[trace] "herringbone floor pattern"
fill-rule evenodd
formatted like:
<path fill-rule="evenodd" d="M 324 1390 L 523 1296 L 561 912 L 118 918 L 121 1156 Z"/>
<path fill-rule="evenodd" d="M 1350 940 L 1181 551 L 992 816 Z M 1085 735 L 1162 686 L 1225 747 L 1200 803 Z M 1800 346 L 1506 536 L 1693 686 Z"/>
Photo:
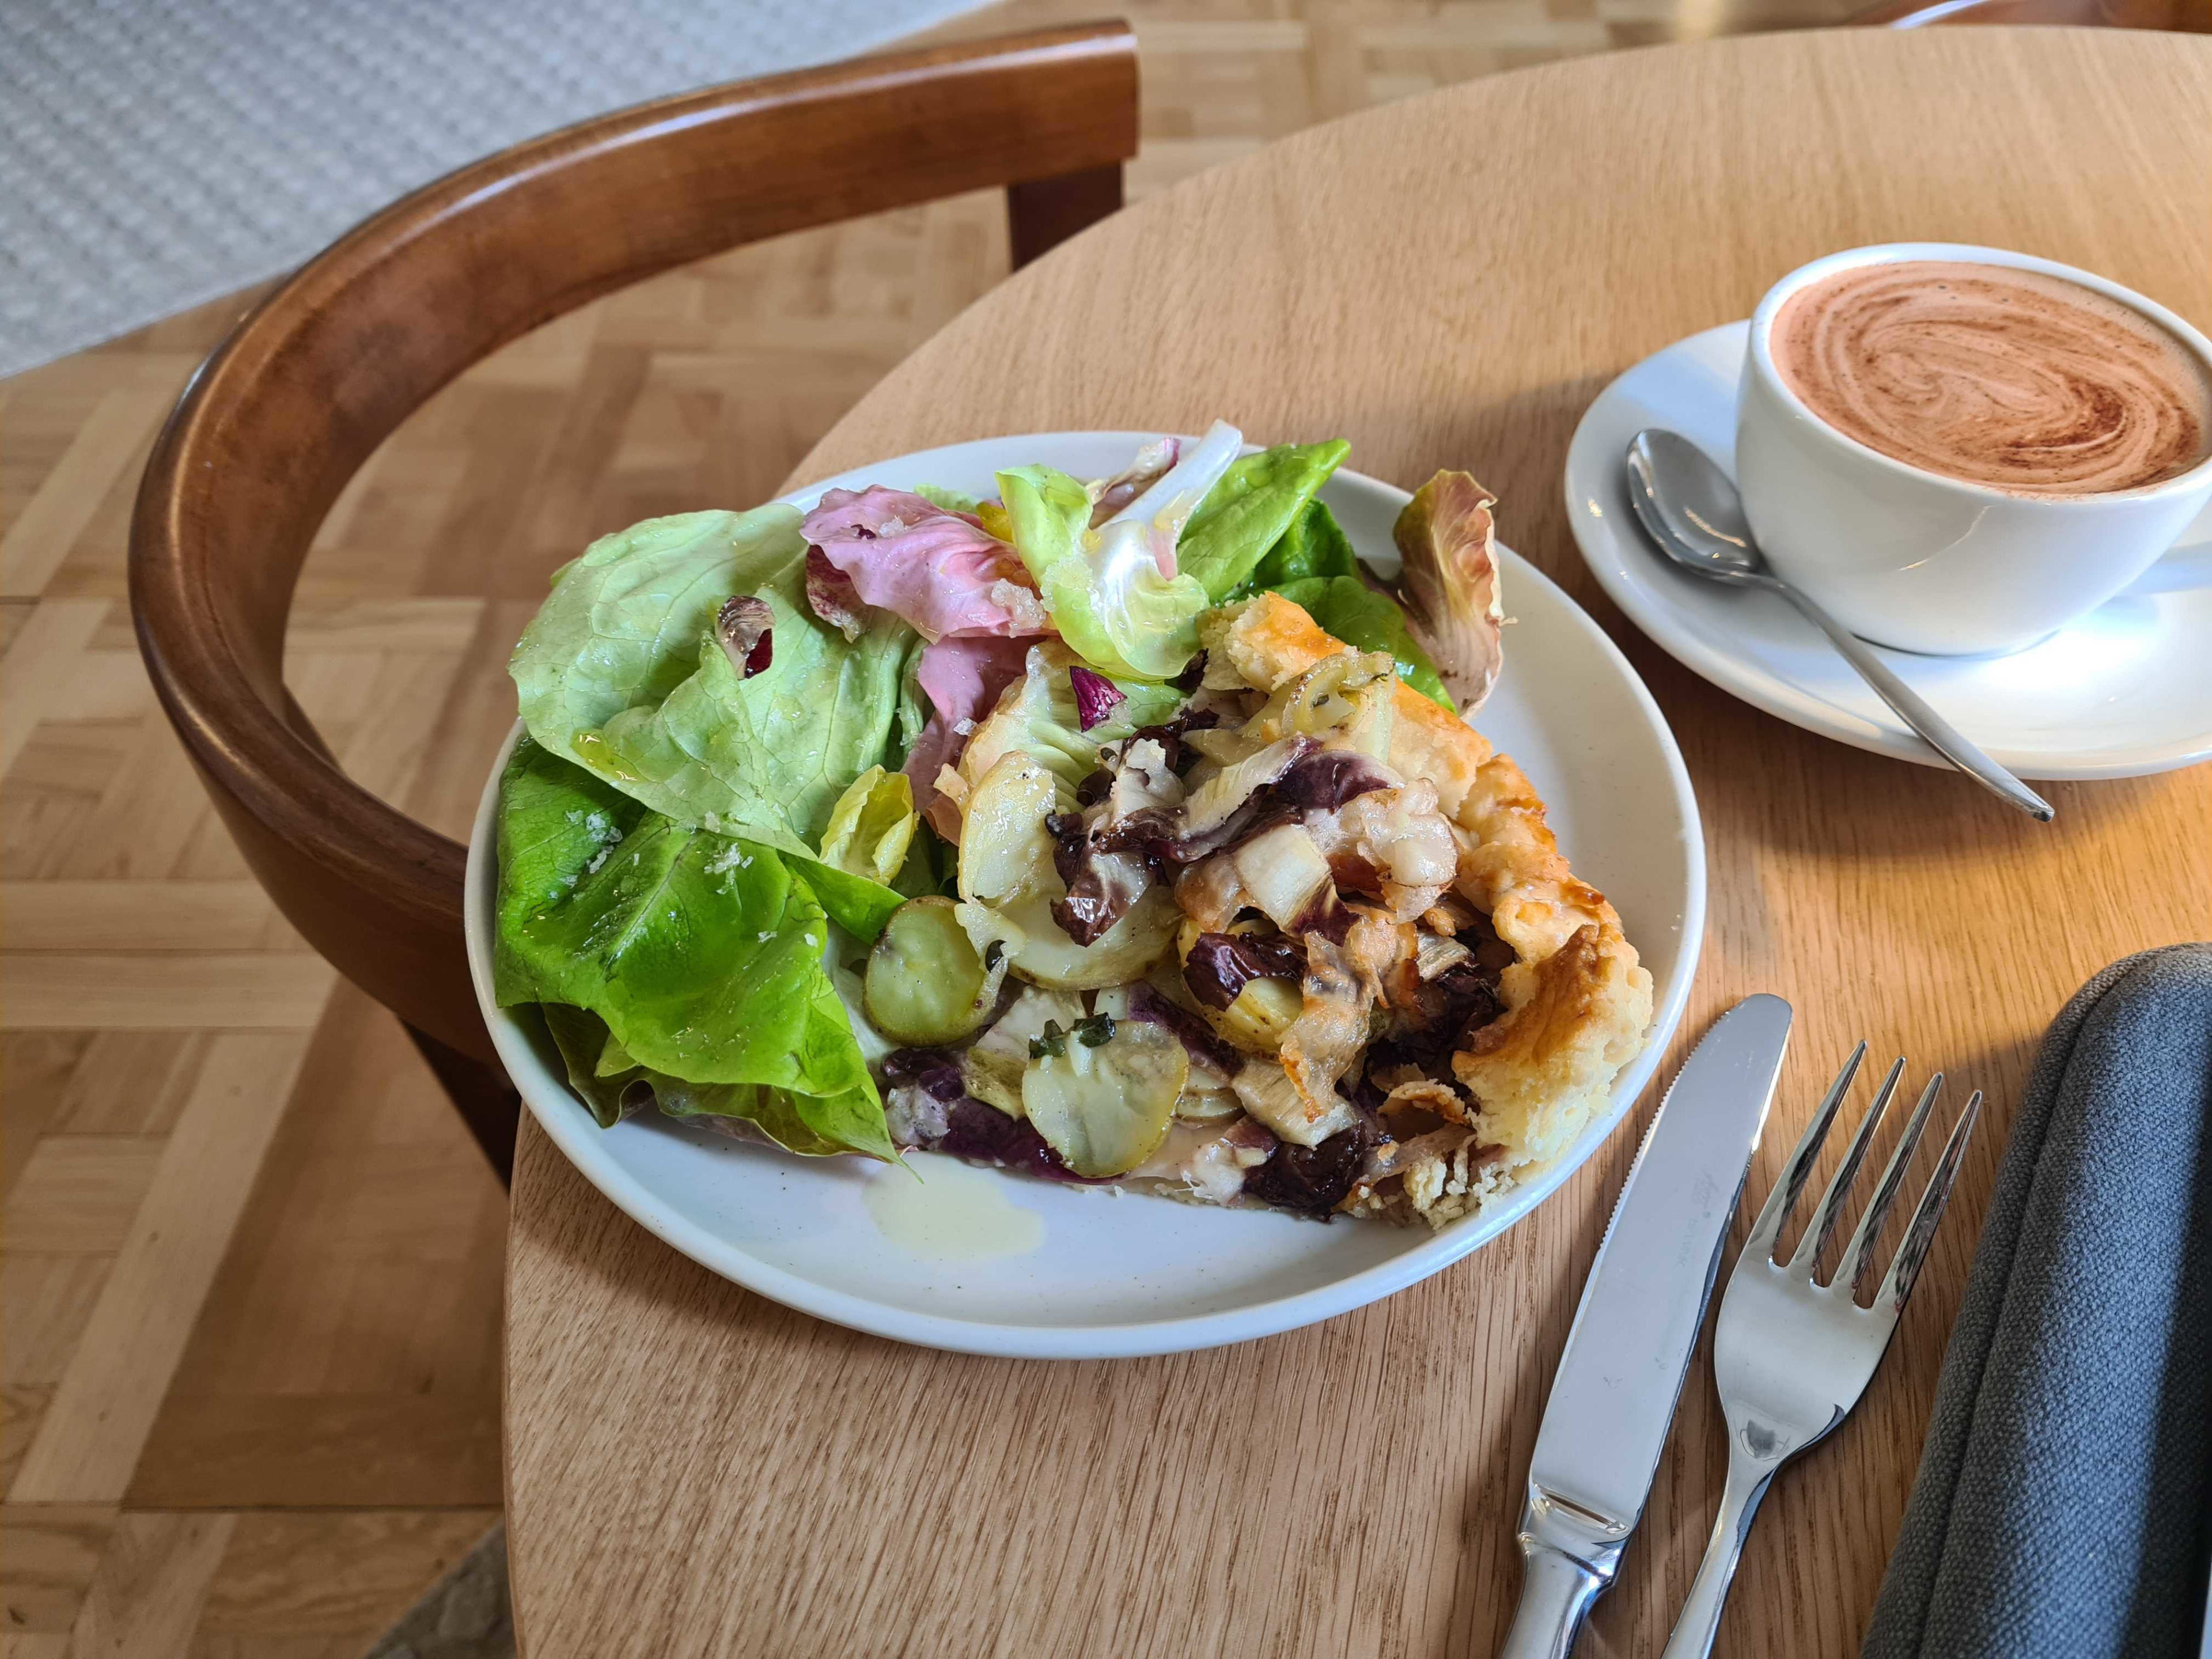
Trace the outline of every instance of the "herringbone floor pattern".
<path fill-rule="evenodd" d="M 131 495 L 154 432 L 188 374 L 240 308 L 233 300 L 0 385 L 0 1075 L 6 1115 L 0 1149 L 0 1659 L 189 1654 L 198 1659 L 341 1659 L 356 1652 L 489 1524 L 500 1503 L 497 1392 L 502 1196 L 394 1024 L 304 949 L 253 884 L 208 805 L 153 701 L 130 635 L 122 560 Z M 291 638 L 290 684 L 351 774 L 447 831 L 464 834 L 491 751 L 514 711 L 503 658 L 553 568 L 596 535 L 650 514 L 760 499 L 871 383 L 1005 271 L 1000 198 L 979 196 L 746 249 L 611 298 L 524 341 L 451 386 L 386 445 L 331 515 L 303 575 Z M 1148 0 L 1133 8 L 1145 58 L 1145 144 L 1130 180 L 1139 196 L 1313 121 L 1462 78 L 1557 57 L 1697 33 L 1833 21 L 1831 0 Z M 962 21 L 962 35 L 1093 14 L 1097 1 L 1015 0 Z"/>

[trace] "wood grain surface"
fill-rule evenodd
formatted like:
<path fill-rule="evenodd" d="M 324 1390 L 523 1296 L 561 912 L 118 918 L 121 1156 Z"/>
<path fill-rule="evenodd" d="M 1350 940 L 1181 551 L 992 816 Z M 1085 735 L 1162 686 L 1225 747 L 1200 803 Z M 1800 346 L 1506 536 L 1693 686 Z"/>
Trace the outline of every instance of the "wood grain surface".
<path fill-rule="evenodd" d="M 1499 76 L 1311 131 L 1120 216 L 1008 282 L 914 356 L 817 446 L 800 477 L 985 433 L 1095 426 L 1192 429 L 1223 413 L 1260 439 L 1347 435 L 1356 465 L 1408 484 L 1439 465 L 1468 465 L 1502 492 L 1504 533 L 1605 620 L 1650 682 L 1681 740 L 1705 809 L 1712 876 L 1707 951 L 1677 1053 L 1718 1009 L 1754 988 L 1796 1003 L 1798 1034 L 1753 1187 L 1765 1188 L 1830 1070 L 1857 1036 L 1990 1091 L 1991 1111 L 1893 1352 L 1848 1429 L 1780 1480 L 1747 1553 L 1719 1650 L 1823 1656 L 1855 1650 L 1910 1485 L 1935 1376 L 2013 1103 L 2042 1029 L 2078 983 L 2112 957 L 2212 927 L 2212 770 L 2054 789 L 2057 823 L 2042 829 L 1990 803 L 1971 783 L 1826 743 L 1747 708 L 1671 664 L 1602 604 L 1569 544 L 1558 478 L 1571 424 L 1605 379 L 1674 337 L 1744 314 L 1773 278 L 1826 250 L 1893 237 L 2004 243 L 2103 270 L 2192 317 L 2212 321 L 2212 42 L 2128 34 L 1990 32 L 1778 37 L 1657 50 Z M 508 1304 L 509 1514 L 519 1619 L 529 1654 L 1485 1654 L 1502 1633 L 1518 1583 L 1512 1524 L 1548 1377 L 1635 1137 L 1626 1130 L 1555 1199 L 1498 1243 L 1407 1293 L 1314 1328 L 1220 1352 L 1124 1363 L 1053 1365 L 929 1354 L 843 1332 L 747 1295 L 678 1257 L 618 1215 L 527 1125 L 515 1181 Z M 1599 1655 L 1654 1652 L 1686 1586 L 1721 1483 L 1723 1441 L 1701 1352 L 1641 1531 L 1583 1650 Z"/>
<path fill-rule="evenodd" d="M 395 1019 L 322 963 L 252 878 L 161 711 L 133 640 L 124 574 L 131 503 L 157 429 L 192 371 L 260 295 L 246 293 L 0 382 L 0 1659 L 53 1659 L 69 1650 L 152 1659 L 349 1659 L 498 1517 L 505 1195 Z M 854 401 L 1007 271 L 1007 199 L 995 190 L 773 239 L 628 287 L 522 338 L 459 375 L 380 447 L 324 521 L 295 592 L 284 681 L 351 779 L 423 823 L 463 836 L 514 705 L 505 659 L 552 571 L 595 536 L 654 514 L 763 500 Z M 1143 64 L 1142 145 L 1127 176 L 1139 200 L 1307 125 L 1477 76 L 1617 46 L 1836 20 L 1854 0 L 1128 0 Z M 965 39 L 1095 17 L 1098 0 L 1005 0 L 946 24 L 935 39 Z M 228 1527 L 220 1560 L 191 1524 L 202 1516 Z"/>

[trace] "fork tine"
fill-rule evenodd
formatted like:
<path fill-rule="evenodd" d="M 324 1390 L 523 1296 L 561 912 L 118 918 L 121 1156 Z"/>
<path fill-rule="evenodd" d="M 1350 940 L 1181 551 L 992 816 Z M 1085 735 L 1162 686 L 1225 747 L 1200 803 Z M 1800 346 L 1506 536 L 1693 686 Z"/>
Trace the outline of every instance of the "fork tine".
<path fill-rule="evenodd" d="M 1771 1262 L 1776 1240 L 1796 1201 L 1841 1102 L 1867 1052 L 1867 1043 L 1862 1040 L 1839 1073 L 1790 1158 L 1747 1238 L 1743 1259 L 1752 1259 L 1753 1250 Z"/>
<path fill-rule="evenodd" d="M 1978 1090 L 1970 1098 L 1946 1143 L 1938 1164 L 1918 1205 L 1874 1304 L 1877 1310 L 1887 1305 L 1893 1313 L 1900 1313 L 1910 1297 L 1955 1181 L 1963 1154 L 1984 1099 Z"/>
<path fill-rule="evenodd" d="M 1874 1245 L 1901 1183 L 1906 1165 L 1912 1156 L 1945 1081 L 1940 1071 L 1927 1084 L 1905 1129 L 1882 1172 L 1876 1191 L 1844 1250 L 1833 1283 L 1849 1285 L 1851 1296 L 1856 1300 L 1869 1270 Z"/>
<path fill-rule="evenodd" d="M 1791 1270 L 1810 1275 L 1816 1258 L 1826 1246 L 1839 1218 L 1841 1207 L 1863 1161 L 1873 1133 L 1883 1116 L 1900 1079 L 1905 1061 L 1901 1057 L 1893 1063 L 1823 1195 L 1819 1206 L 1789 1265 Z"/>

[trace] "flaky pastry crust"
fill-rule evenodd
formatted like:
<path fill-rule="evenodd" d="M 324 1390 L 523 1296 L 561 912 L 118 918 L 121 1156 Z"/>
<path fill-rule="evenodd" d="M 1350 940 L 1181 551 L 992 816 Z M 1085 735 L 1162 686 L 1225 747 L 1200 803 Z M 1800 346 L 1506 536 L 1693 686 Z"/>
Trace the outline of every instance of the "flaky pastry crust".
<path fill-rule="evenodd" d="M 1642 1049 L 1651 1015 L 1652 982 L 1603 894 L 1574 877 L 1547 823 L 1543 802 L 1516 764 L 1455 715 L 1401 682 L 1395 691 L 1389 764 L 1403 777 L 1431 780 L 1459 848 L 1454 891 L 1490 917 L 1492 927 L 1516 955 L 1498 988 L 1507 1009 L 1453 1057 L 1453 1070 L 1477 1102 L 1473 1121 L 1386 1146 L 1345 1205 L 1352 1212 L 1416 1212 L 1437 1225 L 1474 1209 L 1489 1194 L 1567 1151 L 1608 1097 L 1613 1080 Z M 1270 692 L 1345 647 L 1288 599 L 1267 594 L 1210 612 L 1200 623 L 1210 684 L 1225 663 L 1247 686 Z"/>

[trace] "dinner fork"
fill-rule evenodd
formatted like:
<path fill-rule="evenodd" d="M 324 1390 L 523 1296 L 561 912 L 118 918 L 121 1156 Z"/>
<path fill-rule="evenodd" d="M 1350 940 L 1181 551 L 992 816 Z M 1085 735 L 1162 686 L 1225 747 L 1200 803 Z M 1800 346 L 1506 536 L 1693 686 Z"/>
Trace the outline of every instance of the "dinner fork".
<path fill-rule="evenodd" d="M 1773 1252 L 1834 1118 L 1868 1051 L 1863 1041 L 1837 1077 L 1755 1222 L 1728 1284 L 1716 1328 L 1715 1379 L 1729 1432 L 1729 1462 L 1716 1528 L 1662 1659 L 1705 1659 L 1711 1650 L 1746 1535 L 1760 1502 L 1778 1468 L 1829 1434 L 1854 1407 L 1889 1344 L 1948 1200 L 1983 1096 L 1975 1091 L 1959 1117 L 1870 1307 L 1856 1299 L 1869 1272 L 1875 1243 L 1945 1080 L 1939 1072 L 1929 1079 L 1828 1285 L 1816 1282 L 1815 1266 L 1840 1218 L 1844 1200 L 1904 1071 L 1902 1058 L 1893 1063 L 1788 1265 L 1777 1265 Z"/>

